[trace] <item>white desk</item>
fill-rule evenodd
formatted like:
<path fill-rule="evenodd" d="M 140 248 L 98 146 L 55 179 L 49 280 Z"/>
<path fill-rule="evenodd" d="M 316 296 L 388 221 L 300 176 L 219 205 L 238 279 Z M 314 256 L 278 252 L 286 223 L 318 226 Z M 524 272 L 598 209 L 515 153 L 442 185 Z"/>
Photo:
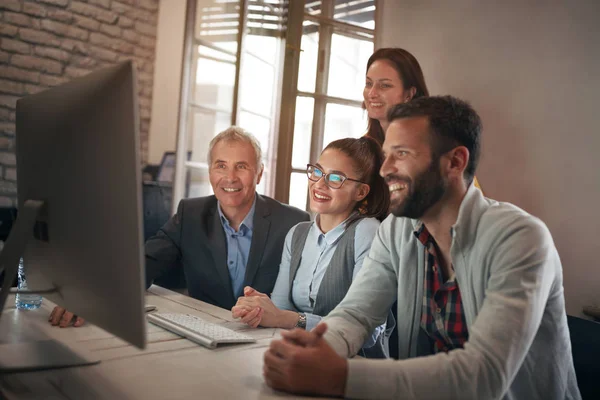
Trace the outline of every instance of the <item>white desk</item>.
<path fill-rule="evenodd" d="M 148 323 L 148 344 L 145 350 L 139 350 L 99 328 L 88 323 L 79 328 L 60 328 L 50 326 L 47 320 L 53 304 L 45 299 L 41 308 L 34 311 L 19 311 L 14 306 L 14 297 L 10 296 L 0 321 L 0 342 L 4 343 L 51 338 L 86 348 L 102 361 L 99 365 L 4 375 L 0 377 L 0 398 L 15 399 L 239 399 L 259 399 L 292 398 L 296 397 L 272 390 L 266 385 L 262 376 L 263 354 L 272 339 L 279 336 L 279 329 L 250 329 L 232 319 L 231 312 L 154 285 L 148 292 L 147 303 L 158 306 L 159 312 L 186 312 L 249 334 L 257 339 L 257 343 L 225 346 L 210 350 Z M 128 319 L 123 315 L 124 324 Z"/>

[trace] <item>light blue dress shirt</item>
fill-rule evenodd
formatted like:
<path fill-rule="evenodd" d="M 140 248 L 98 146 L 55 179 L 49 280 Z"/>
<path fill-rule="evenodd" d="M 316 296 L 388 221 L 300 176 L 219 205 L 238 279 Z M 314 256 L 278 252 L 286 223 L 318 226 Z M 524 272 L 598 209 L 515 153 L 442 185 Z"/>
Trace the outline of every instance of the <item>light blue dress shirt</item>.
<path fill-rule="evenodd" d="M 290 230 L 286 237 L 279 272 L 271 298 L 273 302 L 278 308 L 282 309 L 302 312 L 306 314 L 307 321 L 306 330 L 310 330 L 318 324 L 322 317 L 312 313 L 320 285 L 341 237 L 345 230 L 345 221 L 327 233 L 323 233 L 316 222 L 311 225 L 302 254 L 300 264 L 293 282 L 292 293 L 293 303 L 289 300 L 290 286 L 291 241 L 296 226 Z M 353 272 L 353 279 L 361 268 L 364 258 L 369 252 L 374 237 L 379 226 L 379 221 L 374 218 L 363 218 L 357 225 L 355 233 L 355 264 Z M 385 324 L 376 329 L 372 337 L 367 340 L 364 347 L 369 347 L 373 346 L 377 338 L 385 329 Z"/>
<path fill-rule="evenodd" d="M 256 198 L 250 210 L 242 222 L 237 232 L 231 227 L 229 222 L 221 210 L 220 203 L 218 203 L 218 210 L 226 238 L 227 244 L 227 265 L 229 272 L 235 299 L 239 297 L 243 294 L 243 287 L 247 263 L 251 245 L 253 232 L 253 221 L 255 210 Z"/>

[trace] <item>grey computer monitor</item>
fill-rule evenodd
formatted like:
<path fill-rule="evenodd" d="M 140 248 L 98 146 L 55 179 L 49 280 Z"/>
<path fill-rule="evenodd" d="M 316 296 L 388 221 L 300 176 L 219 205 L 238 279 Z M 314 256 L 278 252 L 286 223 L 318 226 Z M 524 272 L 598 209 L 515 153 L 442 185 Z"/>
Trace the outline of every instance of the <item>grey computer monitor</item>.
<path fill-rule="evenodd" d="M 111 333 L 140 348 L 144 348 L 146 341 L 144 303 L 145 290 L 142 217 L 141 170 L 136 81 L 134 66 L 128 61 L 90 74 L 54 88 L 18 100 L 16 112 L 16 147 L 19 214 L 15 226 L 15 237 L 7 240 L 2 257 L 6 271 L 12 271 L 18 248 L 23 246 L 18 236 L 29 239 L 23 257 L 30 290 L 57 290 L 44 296 Z M 31 234 L 31 220 L 35 220 L 35 234 Z M 20 218 L 23 223 L 18 233 Z"/>

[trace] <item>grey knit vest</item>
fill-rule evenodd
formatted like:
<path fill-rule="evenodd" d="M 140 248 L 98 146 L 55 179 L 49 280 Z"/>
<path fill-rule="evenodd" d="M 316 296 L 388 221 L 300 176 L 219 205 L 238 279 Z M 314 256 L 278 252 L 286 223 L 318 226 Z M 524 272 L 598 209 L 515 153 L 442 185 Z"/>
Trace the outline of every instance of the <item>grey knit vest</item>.
<path fill-rule="evenodd" d="M 339 239 L 336 249 L 328 266 L 318 291 L 317 296 L 313 310 L 313 314 L 325 317 L 342 301 L 351 285 L 355 263 L 355 252 L 354 243 L 356 227 L 361 220 L 356 220 L 348 227 Z M 289 300 L 298 309 L 293 300 L 292 292 L 293 282 L 301 261 L 302 255 L 312 222 L 302 222 L 296 226 L 291 242 L 290 281 Z M 389 338 L 396 323 L 391 310 L 388 313 L 386 330 L 384 334 L 379 335 L 376 342 L 372 347 L 360 349 L 359 355 L 369 358 L 389 358 Z"/>
<path fill-rule="evenodd" d="M 355 221 L 349 226 L 338 240 L 337 246 L 319 288 L 313 310 L 313 314 L 321 316 L 325 316 L 339 304 L 346 294 L 352 282 L 353 272 L 355 264 L 355 258 L 354 239 L 356 227 L 359 221 Z M 292 288 L 294 279 L 301 262 L 301 258 L 312 222 L 304 222 L 297 225 L 292 238 L 291 247 L 290 278 L 290 288 Z M 290 301 L 294 304 L 291 289 L 289 295 Z"/>

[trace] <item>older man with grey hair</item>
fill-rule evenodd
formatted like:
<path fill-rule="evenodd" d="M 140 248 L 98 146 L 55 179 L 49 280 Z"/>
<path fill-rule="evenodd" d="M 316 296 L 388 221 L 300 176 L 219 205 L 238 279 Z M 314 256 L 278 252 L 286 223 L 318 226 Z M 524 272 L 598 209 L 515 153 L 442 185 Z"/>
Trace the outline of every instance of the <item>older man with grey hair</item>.
<path fill-rule="evenodd" d="M 254 136 L 238 127 L 230 127 L 213 138 L 210 143 L 208 157 L 210 182 L 215 195 L 185 199 L 179 203 L 177 212 L 157 233 L 146 242 L 146 282 L 148 287 L 158 278 L 170 272 L 184 273 L 189 296 L 229 310 L 235 305 L 238 297 L 243 296 L 243 287 L 250 286 L 263 293 L 271 293 L 277 277 L 286 233 L 296 224 L 310 219 L 308 213 L 256 193 L 256 187 L 260 182 L 263 171 L 260 145 Z M 82 319 L 61 308 L 57 307 L 52 313 L 50 322 L 55 325 L 67 326 L 71 324 L 78 326 L 84 324 Z"/>
<path fill-rule="evenodd" d="M 213 138 L 209 146 L 209 179 L 215 195 L 181 200 L 175 215 L 146 244 L 146 277 L 148 286 L 158 277 L 170 270 L 181 269 L 185 275 L 190 296 L 226 309 L 233 307 L 246 286 L 259 287 L 262 293 L 270 293 L 277 277 L 285 236 L 288 230 L 299 222 L 309 220 L 309 215 L 305 212 L 256 193 L 256 187 L 260 182 L 263 171 L 260 145 L 253 135 L 238 127 L 230 127 Z"/>

